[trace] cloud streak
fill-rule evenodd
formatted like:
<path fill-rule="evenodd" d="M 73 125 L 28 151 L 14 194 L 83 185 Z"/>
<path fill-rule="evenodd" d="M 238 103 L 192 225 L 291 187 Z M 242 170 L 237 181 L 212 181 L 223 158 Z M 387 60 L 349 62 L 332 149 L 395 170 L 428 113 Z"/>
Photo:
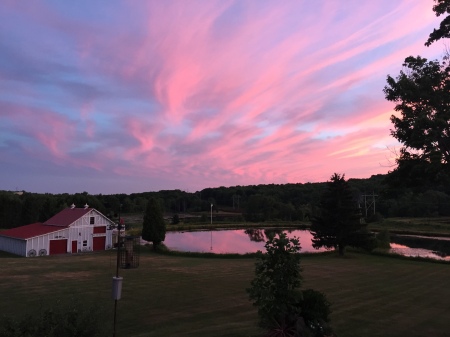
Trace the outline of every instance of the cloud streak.
<path fill-rule="evenodd" d="M 0 146 L 2 153 L 0 173 L 6 178 L 0 188 L 47 192 L 127 193 L 176 188 L 193 191 L 207 187 L 255 184 L 326 181 L 333 172 L 346 173 L 347 177 L 361 178 L 388 171 L 389 149 L 397 145 L 389 134 L 392 105 L 384 100 L 382 91 L 387 74 L 397 75 L 405 56 L 420 54 L 435 59 L 443 53 L 440 46 L 426 48 L 422 45 L 437 22 L 429 3 L 418 1 L 345 2 L 253 1 L 171 1 L 119 2 L 105 6 L 88 2 L 26 4 L 10 1 L 0 3 Z"/>

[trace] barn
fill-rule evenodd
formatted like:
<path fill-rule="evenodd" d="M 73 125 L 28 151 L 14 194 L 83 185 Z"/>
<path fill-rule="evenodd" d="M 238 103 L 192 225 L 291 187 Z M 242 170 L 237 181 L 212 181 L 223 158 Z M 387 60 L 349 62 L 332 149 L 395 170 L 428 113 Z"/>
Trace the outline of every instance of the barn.
<path fill-rule="evenodd" d="M 71 207 L 63 210 L 52 217 L 43 223 L 35 223 L 3 231 L 0 232 L 0 250 L 14 254 L 29 257 L 81 252 L 90 251 L 96 251 L 108 249 L 112 247 L 112 229 L 114 222 L 93 208 L 89 208 L 86 204 L 84 208 L 77 208 L 73 204 Z"/>

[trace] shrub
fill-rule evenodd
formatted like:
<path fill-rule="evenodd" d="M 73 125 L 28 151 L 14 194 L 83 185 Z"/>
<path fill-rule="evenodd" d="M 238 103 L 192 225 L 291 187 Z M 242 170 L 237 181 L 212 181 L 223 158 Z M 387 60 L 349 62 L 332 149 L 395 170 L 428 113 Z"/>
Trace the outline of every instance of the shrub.
<path fill-rule="evenodd" d="M 7 316 L 2 317 L 0 328 L 0 337 L 58 337 L 62 336 L 67 337 L 101 337 L 109 335 L 107 330 L 104 325 L 105 320 L 101 316 L 101 311 L 98 307 L 82 305 L 76 300 L 72 300 L 67 303 L 59 301 L 47 307 L 43 306 L 32 315 L 30 314 L 18 319 Z"/>
<path fill-rule="evenodd" d="M 375 213 L 370 215 L 366 218 L 366 222 L 369 223 L 379 222 L 383 222 L 384 219 L 382 215 L 378 212 Z"/>
<path fill-rule="evenodd" d="M 331 313 L 330 304 L 324 294 L 318 291 L 311 289 L 306 290 L 302 291 L 302 298 L 299 303 L 301 310 L 301 314 L 305 322 L 306 326 L 310 328 L 313 332 L 313 336 L 317 336 L 317 337 L 330 334 L 332 330 L 328 324 L 330 320 L 329 316 Z"/>
<path fill-rule="evenodd" d="M 180 221 L 179 216 L 178 214 L 174 214 L 172 218 L 171 224 L 175 225 L 179 223 Z"/>
<path fill-rule="evenodd" d="M 376 235 L 377 247 L 380 248 L 390 248 L 390 234 L 388 230 L 382 230 Z"/>

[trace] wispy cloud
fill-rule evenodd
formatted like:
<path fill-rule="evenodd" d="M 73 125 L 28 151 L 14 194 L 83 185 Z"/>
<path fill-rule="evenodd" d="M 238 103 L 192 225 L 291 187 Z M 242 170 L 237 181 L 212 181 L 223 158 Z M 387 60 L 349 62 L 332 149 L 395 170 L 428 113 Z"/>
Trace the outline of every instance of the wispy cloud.
<path fill-rule="evenodd" d="M 442 47 L 425 48 L 423 44 L 437 21 L 428 2 L 420 1 L 337 2 L 261 1 L 171 1 L 119 2 L 104 4 L 81 1 L 66 3 L 26 3 L 5 0 L 0 6 L 0 145 L 2 151 L 0 174 L 8 177 L 0 189 L 20 188 L 33 191 L 111 193 L 179 188 L 192 191 L 214 186 L 317 181 L 324 181 L 334 172 L 346 173 L 346 177 L 364 177 L 388 171 L 389 148 L 397 145 L 389 134 L 392 105 L 384 100 L 382 91 L 387 74 L 397 75 L 405 56 L 420 54 L 432 58 L 440 57 Z"/>

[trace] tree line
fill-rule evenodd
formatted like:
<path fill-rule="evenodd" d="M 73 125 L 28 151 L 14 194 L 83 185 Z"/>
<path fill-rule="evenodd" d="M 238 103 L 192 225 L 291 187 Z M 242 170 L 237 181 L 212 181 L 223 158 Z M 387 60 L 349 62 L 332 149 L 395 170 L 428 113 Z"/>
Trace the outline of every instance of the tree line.
<path fill-rule="evenodd" d="M 73 194 L 44 194 L 24 192 L 19 195 L 12 191 L 0 191 L 0 228 L 10 228 L 32 223 L 45 221 L 63 209 L 71 206 L 82 207 L 87 204 L 111 218 L 117 218 L 119 213 L 145 213 L 149 198 L 155 198 L 159 203 L 164 213 L 171 216 L 186 213 L 204 214 L 203 221 L 208 221 L 212 203 L 215 218 L 223 217 L 224 221 L 246 221 L 253 222 L 276 221 L 309 221 L 316 215 L 327 184 L 323 183 L 272 184 L 208 188 L 192 193 L 179 190 L 166 190 L 131 194 L 91 195 L 86 192 Z M 404 216 L 417 217 L 450 216 L 450 186 L 445 184 L 429 187 L 425 185 L 407 185 L 399 182 L 395 171 L 386 175 L 375 175 L 366 179 L 348 179 L 353 202 L 360 207 L 364 216 L 366 204 L 375 200 L 375 211 L 372 204 L 368 211 L 368 219 L 375 216 L 390 217 Z M 227 217 L 218 211 L 225 211 L 234 216 Z"/>

